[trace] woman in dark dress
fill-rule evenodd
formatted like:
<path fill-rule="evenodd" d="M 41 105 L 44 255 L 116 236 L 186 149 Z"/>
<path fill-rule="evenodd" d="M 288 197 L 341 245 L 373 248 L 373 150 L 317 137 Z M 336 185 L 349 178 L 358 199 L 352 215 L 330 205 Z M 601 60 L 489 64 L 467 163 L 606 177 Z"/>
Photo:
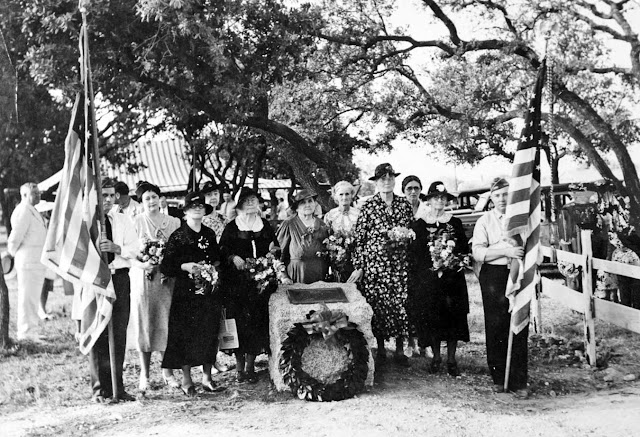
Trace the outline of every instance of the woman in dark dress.
<path fill-rule="evenodd" d="M 217 287 L 199 287 L 189 275 L 197 271 L 199 262 L 215 265 L 220 262 L 220 252 L 214 231 L 202 224 L 202 217 L 212 212 L 212 206 L 205 204 L 205 196 L 197 191 L 186 196 L 184 209 L 186 220 L 170 237 L 167 243 L 163 260 L 161 264 L 161 271 L 164 275 L 176 278 L 169 318 L 169 324 L 167 345 L 161 368 L 174 369 L 183 369 L 182 391 L 188 396 L 195 396 L 196 392 L 191 376 L 191 367 L 201 365 L 203 369 L 202 388 L 206 391 L 219 391 L 223 388 L 217 386 L 211 379 L 211 369 L 216 357 L 216 345 L 221 313 L 221 301 Z"/>
<path fill-rule="evenodd" d="M 325 279 L 328 271 L 328 264 L 324 256 L 317 255 L 325 250 L 323 242 L 329 235 L 329 228 L 324 222 L 314 215 L 317 205 L 316 200 L 317 194 L 310 189 L 301 189 L 291 203 L 291 209 L 296 212 L 293 216 L 283 222 L 277 232 L 277 238 L 282 251 L 282 259 L 286 263 L 288 276 L 295 283 L 310 284 Z"/>
<path fill-rule="evenodd" d="M 260 293 L 255 284 L 244 271 L 246 259 L 263 257 L 277 246 L 275 233 L 266 220 L 259 216 L 259 201 L 256 193 L 252 189 L 244 188 L 240 191 L 236 204 L 237 217 L 225 226 L 220 242 L 223 258 L 230 266 L 224 272 L 223 280 L 224 288 L 224 304 L 227 318 L 234 318 L 237 326 L 240 347 L 235 350 L 237 377 L 238 382 L 257 382 L 254 365 L 256 355 L 269 351 L 269 333 L 268 305 L 270 294 L 276 289 L 268 289 Z"/>
<path fill-rule="evenodd" d="M 469 332 L 467 320 L 469 309 L 467 288 L 464 271 L 446 270 L 434 271 L 432 258 L 428 244 L 446 233 L 456 244 L 452 249 L 454 254 L 468 254 L 468 243 L 461 221 L 444 210 L 447 203 L 456 197 L 447 192 L 442 182 L 434 182 L 429 188 L 427 195 L 430 211 L 411 225 L 417 237 L 410 247 L 411 268 L 415 283 L 409 298 L 408 306 L 409 316 L 416 329 L 420 345 L 424 347 L 431 346 L 434 356 L 429 369 L 433 373 L 438 371 L 442 362 L 440 351 L 441 341 L 447 341 L 447 372 L 453 376 L 460 376 L 455 356 L 458 341 L 469 341 Z"/>

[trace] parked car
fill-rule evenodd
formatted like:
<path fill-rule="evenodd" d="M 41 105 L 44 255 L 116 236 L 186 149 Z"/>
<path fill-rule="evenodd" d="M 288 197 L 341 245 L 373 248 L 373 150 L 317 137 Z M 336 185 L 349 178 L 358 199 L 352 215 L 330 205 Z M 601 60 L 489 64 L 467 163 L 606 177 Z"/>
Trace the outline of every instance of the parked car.
<path fill-rule="evenodd" d="M 610 188 L 604 181 L 585 183 L 569 183 L 553 185 L 553 195 L 555 199 L 555 206 L 557 213 L 556 222 L 552 224 L 551 203 L 551 186 L 545 186 L 541 188 L 541 242 L 545 245 L 553 244 L 558 245 L 561 239 L 576 245 L 579 234 L 576 229 L 577 224 L 584 224 L 592 219 L 585 216 L 585 214 L 593 217 L 599 193 Z M 462 221 L 466 235 L 470 240 L 476 222 L 481 215 L 493 208 L 493 204 L 490 198 L 490 193 L 487 189 L 463 191 L 458 194 L 458 204 L 451 212 Z M 577 205 L 590 205 L 588 206 L 575 206 Z"/>

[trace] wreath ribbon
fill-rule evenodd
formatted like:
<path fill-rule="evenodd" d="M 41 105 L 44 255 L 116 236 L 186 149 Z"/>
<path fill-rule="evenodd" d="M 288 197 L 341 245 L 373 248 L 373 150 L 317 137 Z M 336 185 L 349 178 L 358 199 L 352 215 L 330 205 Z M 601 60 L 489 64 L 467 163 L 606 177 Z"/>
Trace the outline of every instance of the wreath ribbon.
<path fill-rule="evenodd" d="M 347 316 L 340 310 L 332 311 L 325 306 L 321 311 L 312 311 L 306 316 L 308 320 L 301 323 L 302 327 L 306 330 L 307 334 L 310 335 L 317 333 L 321 334 L 326 342 L 333 337 L 340 329 L 353 329 L 349 325 Z"/>

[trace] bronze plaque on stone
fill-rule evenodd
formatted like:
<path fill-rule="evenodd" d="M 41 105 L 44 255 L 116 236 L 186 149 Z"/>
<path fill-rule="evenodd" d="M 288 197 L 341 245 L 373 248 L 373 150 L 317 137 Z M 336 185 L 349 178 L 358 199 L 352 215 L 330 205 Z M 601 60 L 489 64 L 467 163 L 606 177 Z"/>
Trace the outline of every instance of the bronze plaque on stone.
<path fill-rule="evenodd" d="M 299 289 L 291 288 L 287 290 L 287 295 L 291 304 L 305 304 L 324 303 L 345 302 L 349 302 L 342 288 L 335 287 L 333 288 L 309 288 Z"/>

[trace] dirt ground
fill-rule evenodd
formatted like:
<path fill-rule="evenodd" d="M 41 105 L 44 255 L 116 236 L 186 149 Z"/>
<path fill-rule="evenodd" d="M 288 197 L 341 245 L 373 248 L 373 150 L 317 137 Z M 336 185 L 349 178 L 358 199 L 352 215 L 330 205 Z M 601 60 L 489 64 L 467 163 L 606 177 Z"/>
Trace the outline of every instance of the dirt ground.
<path fill-rule="evenodd" d="M 326 403 L 303 402 L 288 393 L 273 393 L 268 380 L 266 356 L 260 356 L 257 364 L 261 378 L 257 385 L 238 384 L 233 381 L 233 371 L 217 375 L 215 379 L 229 387 L 224 393 L 201 394 L 193 400 L 161 383 L 158 359 L 154 354 L 151 390 L 134 402 L 105 405 L 91 404 L 85 358 L 72 348 L 71 335 L 65 331 L 72 326 L 67 317 L 69 297 L 57 292 L 52 295 L 51 306 L 58 318 L 44 326 L 45 343 L 38 345 L 23 344 L 17 352 L 0 355 L 0 436 L 126 436 L 139 435 L 200 436 L 222 433 L 226 435 L 289 435 L 302 433 L 317 436 L 437 435 L 442 436 L 500 436 L 513 435 L 536 436 L 640 436 L 640 383 L 623 380 L 640 375 L 640 337 L 608 326 L 597 326 L 600 367 L 591 369 L 580 360 L 580 316 L 557 307 L 548 299 L 543 300 L 545 328 L 541 335 L 532 336 L 530 344 L 530 398 L 522 401 L 509 394 L 495 393 L 486 370 L 481 305 L 477 283 L 469 277 L 471 309 L 470 317 L 471 342 L 460 345 L 458 356 L 462 377 L 452 378 L 445 373 L 432 375 L 427 372 L 428 357 L 411 358 L 411 367 L 407 369 L 389 365 L 377 372 L 374 388 L 346 401 Z M 126 357 L 125 382 L 128 391 L 134 394 L 139 369 L 135 353 L 131 350 Z M 196 370 L 193 381 L 198 381 L 200 376 Z M 15 294 L 12 290 L 12 302 L 15 306 Z"/>

